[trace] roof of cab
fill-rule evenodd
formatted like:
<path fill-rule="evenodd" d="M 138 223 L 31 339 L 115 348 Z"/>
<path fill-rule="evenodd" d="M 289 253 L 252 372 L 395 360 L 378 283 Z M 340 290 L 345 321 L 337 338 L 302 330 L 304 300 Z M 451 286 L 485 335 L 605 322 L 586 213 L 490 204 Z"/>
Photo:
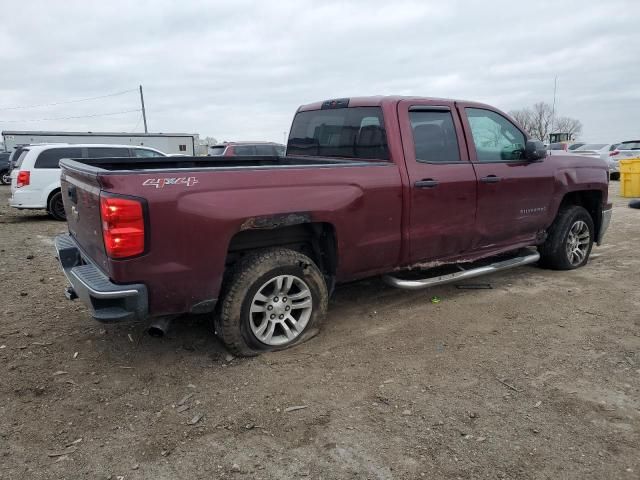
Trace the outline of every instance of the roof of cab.
<path fill-rule="evenodd" d="M 463 100 L 432 97 L 407 96 L 393 95 L 383 96 L 380 95 L 376 96 L 352 97 L 347 97 L 325 100 L 303 105 L 299 107 L 298 111 L 320 110 L 325 102 L 334 100 L 339 101 L 349 100 L 348 107 L 364 107 L 381 106 L 390 103 L 397 103 L 404 100 L 446 102 L 463 102 L 466 104 L 472 104 L 476 106 L 489 106 L 481 103 Z"/>

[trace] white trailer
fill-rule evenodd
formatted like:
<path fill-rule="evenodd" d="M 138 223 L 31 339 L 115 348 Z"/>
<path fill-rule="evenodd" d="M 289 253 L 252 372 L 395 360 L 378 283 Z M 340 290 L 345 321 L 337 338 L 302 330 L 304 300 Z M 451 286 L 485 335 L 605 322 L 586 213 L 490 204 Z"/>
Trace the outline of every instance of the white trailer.
<path fill-rule="evenodd" d="M 17 145 L 47 143 L 90 144 L 94 143 L 103 144 L 115 144 L 143 146 L 151 147 L 168 154 L 180 154 L 192 156 L 198 154 L 199 134 L 173 133 L 146 133 L 92 132 L 22 131 L 2 131 L 5 151 L 13 151 Z"/>

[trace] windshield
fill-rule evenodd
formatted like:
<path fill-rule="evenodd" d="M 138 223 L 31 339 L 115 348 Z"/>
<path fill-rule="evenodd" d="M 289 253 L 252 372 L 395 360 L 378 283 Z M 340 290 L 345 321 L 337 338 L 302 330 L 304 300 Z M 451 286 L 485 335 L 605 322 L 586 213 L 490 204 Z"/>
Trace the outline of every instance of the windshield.
<path fill-rule="evenodd" d="M 624 142 L 618 145 L 617 149 L 620 150 L 639 150 L 640 148 L 640 141 L 632 141 L 628 142 Z"/>
<path fill-rule="evenodd" d="M 575 151 L 595 150 L 599 150 L 608 145 L 605 144 L 587 144 L 580 147 Z"/>

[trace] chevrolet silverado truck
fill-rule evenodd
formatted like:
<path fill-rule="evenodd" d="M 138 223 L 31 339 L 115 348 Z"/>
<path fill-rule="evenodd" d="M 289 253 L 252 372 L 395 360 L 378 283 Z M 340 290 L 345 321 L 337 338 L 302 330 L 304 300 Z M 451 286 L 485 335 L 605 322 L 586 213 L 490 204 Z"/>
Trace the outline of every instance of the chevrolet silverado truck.
<path fill-rule="evenodd" d="M 171 160 L 114 158 L 61 160 L 61 183 L 69 233 L 56 238 L 57 255 L 68 280 L 67 298 L 81 298 L 95 319 L 106 322 L 150 318 L 161 332 L 171 318 L 188 313 L 208 314 L 218 336 L 235 355 L 249 356 L 294 345 L 315 334 L 327 310 L 329 296 L 336 284 L 381 274 L 389 284 L 402 288 L 422 288 L 535 262 L 552 269 L 567 270 L 585 266 L 594 242 L 601 242 L 613 212 L 608 199 L 608 168 L 604 160 L 570 155 L 547 156 L 542 142 L 531 140 L 512 118 L 491 106 L 463 101 L 389 96 L 337 99 L 300 106 L 291 127 L 286 156 L 213 157 L 177 157 Z"/>

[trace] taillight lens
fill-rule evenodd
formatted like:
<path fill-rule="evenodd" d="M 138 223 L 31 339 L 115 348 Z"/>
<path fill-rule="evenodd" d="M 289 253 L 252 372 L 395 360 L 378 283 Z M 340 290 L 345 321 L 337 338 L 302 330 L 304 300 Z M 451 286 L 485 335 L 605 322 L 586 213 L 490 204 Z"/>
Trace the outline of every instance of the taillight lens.
<path fill-rule="evenodd" d="M 100 195 L 100 200 L 103 236 L 106 253 L 111 258 L 125 258 L 143 254 L 145 247 L 144 214 L 141 202 L 133 199 Z"/>
<path fill-rule="evenodd" d="M 19 171 L 16 181 L 16 187 L 18 188 L 22 187 L 27 186 L 30 184 L 30 171 Z"/>
<path fill-rule="evenodd" d="M 609 156 L 614 156 L 619 154 L 619 151 L 615 150 L 611 152 L 610 151 Z"/>

